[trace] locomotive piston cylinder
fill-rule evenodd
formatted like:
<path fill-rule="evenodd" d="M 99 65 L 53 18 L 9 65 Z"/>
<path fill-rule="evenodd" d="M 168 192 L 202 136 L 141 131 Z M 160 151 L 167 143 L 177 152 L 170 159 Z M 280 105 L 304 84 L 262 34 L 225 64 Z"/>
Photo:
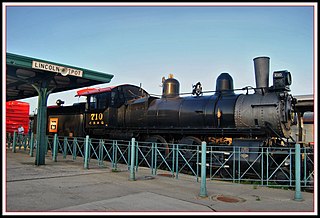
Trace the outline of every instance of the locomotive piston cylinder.
<path fill-rule="evenodd" d="M 256 92 L 261 93 L 262 93 L 262 89 L 270 87 L 269 86 L 269 62 L 270 58 L 268 57 L 257 57 L 253 59 L 254 63 L 255 74 L 256 86 L 257 89 Z"/>

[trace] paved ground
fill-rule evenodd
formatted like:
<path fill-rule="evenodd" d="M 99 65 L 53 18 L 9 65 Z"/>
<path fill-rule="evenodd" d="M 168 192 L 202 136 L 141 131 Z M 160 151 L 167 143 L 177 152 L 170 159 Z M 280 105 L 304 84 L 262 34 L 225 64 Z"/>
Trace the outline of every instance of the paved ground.
<path fill-rule="evenodd" d="M 58 161 L 54 162 L 48 155 L 44 166 L 35 166 L 35 158 L 30 156 L 23 150 L 14 153 L 10 150 L 6 151 L 6 167 L 5 182 L 3 182 L 5 193 L 3 201 L 3 214 L 33 214 L 37 215 L 50 214 L 56 215 L 64 214 L 68 215 L 79 214 L 125 214 L 129 215 L 146 214 L 170 214 L 174 215 L 185 214 L 213 215 L 224 214 L 236 215 L 240 214 L 253 215 L 259 214 L 300 215 L 314 215 L 318 213 L 317 204 L 317 195 L 307 192 L 302 192 L 302 201 L 294 200 L 295 192 L 291 190 L 276 189 L 258 186 L 207 180 L 207 197 L 200 197 L 200 182 L 196 182 L 194 177 L 180 174 L 179 179 L 170 178 L 167 172 L 158 172 L 157 176 L 152 175 L 149 169 L 139 168 L 134 181 L 129 180 L 130 174 L 126 165 L 120 165 L 117 172 L 112 172 L 110 163 L 105 162 L 105 167 L 101 168 L 91 159 L 90 169 L 84 169 L 82 159 L 78 157 L 76 161 L 58 156 Z"/>

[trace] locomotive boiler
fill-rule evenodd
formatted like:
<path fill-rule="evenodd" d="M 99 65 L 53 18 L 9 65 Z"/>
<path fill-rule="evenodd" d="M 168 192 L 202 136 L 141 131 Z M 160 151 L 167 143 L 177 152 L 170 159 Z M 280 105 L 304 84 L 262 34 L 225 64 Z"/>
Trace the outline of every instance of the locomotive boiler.
<path fill-rule="evenodd" d="M 147 98 L 143 99 L 134 100 L 126 107 L 125 122 L 125 126 L 131 128 L 137 128 L 141 131 L 175 135 L 175 134 L 190 135 L 205 138 L 211 136 L 215 137 L 220 136 L 260 136 L 265 135 L 283 137 L 290 137 L 291 115 L 293 113 L 292 98 L 288 93 L 291 82 L 291 76 L 289 71 L 278 71 L 273 74 L 274 84 L 273 88 L 268 86 L 269 66 L 269 58 L 263 57 L 255 58 L 255 67 L 257 86 L 254 94 L 235 94 L 232 77 L 227 73 L 223 73 L 217 78 L 215 94 L 204 96 L 200 92 L 195 96 L 179 97 L 179 82 L 173 78 L 166 79 L 163 84 L 163 93 L 161 99 L 156 99 L 149 103 Z"/>

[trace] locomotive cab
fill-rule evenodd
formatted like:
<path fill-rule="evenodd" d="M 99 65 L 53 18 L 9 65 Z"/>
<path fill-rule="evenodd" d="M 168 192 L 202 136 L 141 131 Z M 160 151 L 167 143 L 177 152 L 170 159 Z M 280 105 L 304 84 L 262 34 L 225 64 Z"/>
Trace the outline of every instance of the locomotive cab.
<path fill-rule="evenodd" d="M 148 93 L 140 87 L 132 85 L 126 85 L 122 85 L 104 88 L 96 88 L 84 89 L 77 92 L 77 96 L 87 96 L 85 115 L 85 124 L 86 134 L 98 135 L 105 136 L 106 129 L 110 129 L 124 125 L 126 107 L 127 107 L 129 102 L 135 99 L 147 98 Z"/>

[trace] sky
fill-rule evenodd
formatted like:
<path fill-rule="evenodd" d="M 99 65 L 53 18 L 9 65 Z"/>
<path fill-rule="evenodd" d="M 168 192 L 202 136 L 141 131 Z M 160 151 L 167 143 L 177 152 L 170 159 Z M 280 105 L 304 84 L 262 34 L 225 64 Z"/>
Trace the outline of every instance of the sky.
<path fill-rule="evenodd" d="M 279 70 L 288 70 L 292 76 L 291 94 L 296 95 L 304 95 L 313 94 L 316 87 L 315 61 L 315 22 L 314 5 L 310 4 L 277 3 L 269 4 L 253 3 L 249 5 L 219 3 L 205 4 L 160 4 L 146 3 L 142 6 L 138 4 L 84 4 L 80 3 L 64 5 L 60 3 L 51 4 L 37 3 L 22 3 L 15 5 L 6 6 L 3 16 L 6 28 L 3 32 L 3 38 L 6 52 L 32 57 L 106 73 L 114 75 L 110 83 L 98 85 L 94 87 L 104 87 L 125 84 L 141 85 L 148 93 L 160 95 L 162 91 L 161 84 L 162 77 L 171 74 L 180 82 L 180 93 L 192 92 L 192 85 L 201 82 L 204 91 L 215 90 L 217 77 L 222 73 L 227 72 L 232 76 L 235 88 L 241 88 L 255 85 L 253 58 L 260 56 L 270 56 L 270 66 L 269 85 L 272 86 L 272 72 Z M 62 93 L 50 94 L 47 105 L 52 105 L 59 99 L 65 101 L 65 105 L 70 105 L 85 99 L 75 97 L 76 89 Z M 30 103 L 30 114 L 36 112 L 38 99 L 35 97 L 22 100 Z"/>

